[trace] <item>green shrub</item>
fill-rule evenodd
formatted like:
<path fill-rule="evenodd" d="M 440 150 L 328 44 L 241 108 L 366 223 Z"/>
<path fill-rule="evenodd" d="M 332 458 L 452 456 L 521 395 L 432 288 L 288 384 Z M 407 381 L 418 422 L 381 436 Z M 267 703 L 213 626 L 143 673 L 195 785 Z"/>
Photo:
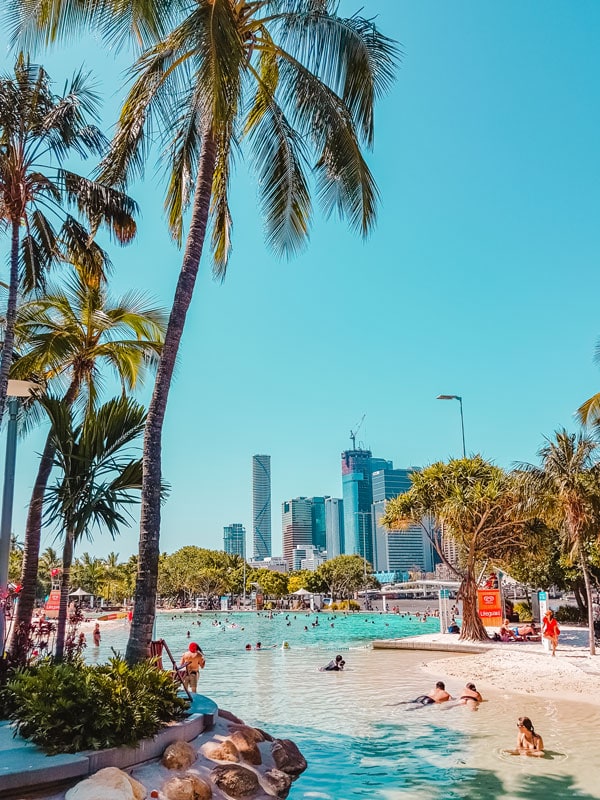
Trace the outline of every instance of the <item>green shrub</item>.
<path fill-rule="evenodd" d="M 337 610 L 344 611 L 360 611 L 360 603 L 354 600 L 344 600 L 337 603 Z"/>
<path fill-rule="evenodd" d="M 587 623 L 587 615 L 582 613 L 577 606 L 566 605 L 562 605 L 555 611 L 555 617 L 559 622 L 568 623 Z"/>
<path fill-rule="evenodd" d="M 514 604 L 513 610 L 518 616 L 520 622 L 529 622 L 533 620 L 531 605 L 527 602 L 518 602 Z"/>
<path fill-rule="evenodd" d="M 185 700 L 177 695 L 177 688 L 169 673 L 159 670 L 148 661 L 129 667 L 121 657 L 113 657 L 105 665 L 86 665 L 82 662 L 74 663 L 53 663 L 49 659 L 34 666 L 18 670 L 7 686 L 7 705 L 9 717 L 16 721 L 18 733 L 37 744 L 49 753 L 68 752 L 135 744 L 142 738 L 153 736 L 165 723 L 181 717 L 187 704 Z"/>

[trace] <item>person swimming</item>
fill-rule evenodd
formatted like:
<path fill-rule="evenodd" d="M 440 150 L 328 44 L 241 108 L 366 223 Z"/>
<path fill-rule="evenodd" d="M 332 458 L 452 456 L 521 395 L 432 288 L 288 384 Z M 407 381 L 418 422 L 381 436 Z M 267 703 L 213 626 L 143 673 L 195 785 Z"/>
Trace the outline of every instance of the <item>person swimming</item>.
<path fill-rule="evenodd" d="M 430 695 L 421 695 L 413 700 L 406 701 L 402 701 L 398 704 L 419 704 L 424 706 L 429 705 L 442 703 L 452 699 L 451 695 L 446 691 L 444 682 L 438 681 L 436 684 L 434 689 Z"/>
<path fill-rule="evenodd" d="M 345 665 L 345 663 L 341 655 L 337 654 L 335 659 L 329 662 L 326 666 L 321 668 L 321 671 L 342 671 Z"/>
<path fill-rule="evenodd" d="M 465 688 L 461 697 L 460 696 L 459 704 L 463 704 L 475 711 L 479 704 L 479 703 L 483 701 L 481 694 L 477 690 L 475 684 L 471 682 L 466 684 Z"/>

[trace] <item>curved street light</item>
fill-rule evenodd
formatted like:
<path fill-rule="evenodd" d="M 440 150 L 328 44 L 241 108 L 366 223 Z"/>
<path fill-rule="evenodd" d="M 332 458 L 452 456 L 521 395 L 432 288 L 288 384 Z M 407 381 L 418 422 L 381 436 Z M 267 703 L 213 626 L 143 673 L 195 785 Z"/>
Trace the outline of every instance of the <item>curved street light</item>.
<path fill-rule="evenodd" d="M 441 394 L 435 399 L 442 400 L 458 400 L 460 405 L 461 430 L 462 434 L 463 458 L 466 458 L 465 433 L 464 428 L 463 407 L 462 402 L 462 396 Z"/>

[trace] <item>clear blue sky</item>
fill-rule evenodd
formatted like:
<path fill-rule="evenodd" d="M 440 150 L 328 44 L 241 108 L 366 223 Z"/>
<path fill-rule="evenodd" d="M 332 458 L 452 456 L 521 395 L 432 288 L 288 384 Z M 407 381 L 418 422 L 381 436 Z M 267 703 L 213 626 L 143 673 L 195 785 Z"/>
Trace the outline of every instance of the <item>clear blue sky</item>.
<path fill-rule="evenodd" d="M 371 161 L 382 195 L 378 226 L 365 244 L 338 222 L 316 220 L 309 250 L 294 261 L 280 264 L 264 247 L 254 188 L 241 162 L 234 183 L 234 251 L 225 284 L 212 283 L 208 261 L 203 263 L 169 403 L 164 440 L 164 475 L 173 489 L 163 513 L 161 548 L 170 551 L 187 543 L 222 548 L 222 525 L 242 521 L 251 532 L 251 455 L 271 453 L 274 554 L 281 553 L 280 502 L 299 495 L 341 495 L 340 452 L 350 446 L 349 430 L 366 413 L 358 440 L 399 467 L 425 464 L 461 454 L 459 404 L 435 401 L 439 393 L 461 394 L 464 400 L 467 447 L 508 468 L 515 460 L 533 461 L 544 437 L 560 426 L 574 427 L 574 409 L 600 387 L 600 371 L 592 362 L 600 327 L 598 304 L 600 236 L 600 99 L 599 2 L 588 0 L 541 3 L 456 1 L 342 0 L 342 10 L 376 16 L 382 31 L 400 42 L 405 56 L 393 91 L 378 107 L 376 145 Z M 146 182 L 131 189 L 143 211 L 137 243 L 125 250 L 113 250 L 115 292 L 141 286 L 168 305 L 181 261 L 162 220 L 162 183 L 150 168 Z M 82 62 L 97 74 L 105 105 L 106 129 L 116 117 L 127 56 L 104 52 L 96 43 L 83 39 L 78 46 L 37 56 L 60 84 Z M 20 537 L 42 439 L 41 434 L 21 443 L 13 528 Z M 99 536 L 88 549 L 99 556 L 114 548 L 123 558 L 138 549 L 135 525 L 114 543 Z M 3 45 L 3 68 L 8 70 L 12 59 Z"/>

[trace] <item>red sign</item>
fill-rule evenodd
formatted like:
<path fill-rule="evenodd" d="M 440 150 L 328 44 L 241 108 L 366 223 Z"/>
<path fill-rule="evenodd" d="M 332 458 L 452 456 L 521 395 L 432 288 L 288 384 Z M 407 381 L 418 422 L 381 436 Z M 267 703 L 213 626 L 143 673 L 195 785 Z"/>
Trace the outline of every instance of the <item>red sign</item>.
<path fill-rule="evenodd" d="M 45 609 L 46 613 L 50 616 L 57 616 L 58 614 L 60 603 L 60 597 L 61 593 L 60 590 L 56 590 L 52 589 L 50 593 L 49 597 L 45 605 Z"/>
<path fill-rule="evenodd" d="M 480 618 L 485 626 L 498 626 L 502 624 L 503 615 L 500 592 L 500 589 L 478 589 L 478 610 Z"/>

